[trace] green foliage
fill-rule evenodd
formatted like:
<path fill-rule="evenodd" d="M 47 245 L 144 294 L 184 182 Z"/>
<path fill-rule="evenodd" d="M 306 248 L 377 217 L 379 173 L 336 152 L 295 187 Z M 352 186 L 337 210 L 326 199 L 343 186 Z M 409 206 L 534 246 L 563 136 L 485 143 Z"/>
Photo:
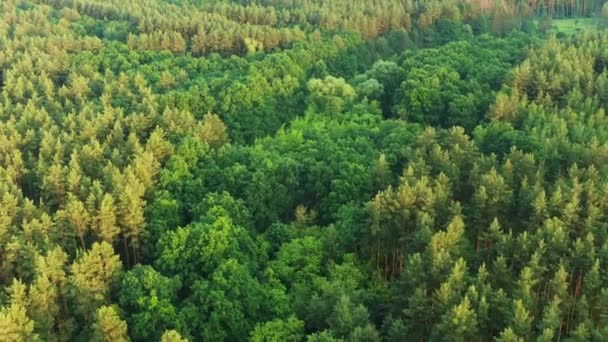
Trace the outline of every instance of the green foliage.
<path fill-rule="evenodd" d="M 608 33 L 591 29 L 600 21 L 589 16 L 606 14 L 606 1 L 356 0 L 297 1 L 161 0 L 5 0 L 0 3 L 0 341 L 448 341 L 603 341 L 608 335 L 608 279 L 602 271 L 608 260 L 608 70 Z"/>
<path fill-rule="evenodd" d="M 106 342 L 113 341 L 125 342 L 129 340 L 127 336 L 127 324 L 121 320 L 114 307 L 108 306 L 102 306 L 97 310 L 95 323 L 93 325 L 93 334 L 92 341 L 102 341 Z"/>
<path fill-rule="evenodd" d="M 125 318 L 130 330 L 130 334 L 134 340 L 149 340 L 161 335 L 165 330 L 182 328 L 183 324 L 179 316 L 176 306 L 178 291 L 181 287 L 180 281 L 176 278 L 165 277 L 149 266 L 138 265 L 122 275 L 117 286 L 117 302 L 122 310 L 126 314 Z"/>
<path fill-rule="evenodd" d="M 279 319 L 256 325 L 250 336 L 249 341 L 254 342 L 276 342 L 283 341 L 290 342 L 301 341 L 304 335 L 304 322 L 291 315 L 287 320 L 279 320 Z"/>
<path fill-rule="evenodd" d="M 510 67 L 522 59 L 521 51 L 522 45 L 530 42 L 530 38 L 517 34 L 504 39 L 491 39 L 486 35 L 473 40 L 454 42 L 437 49 L 427 49 L 416 52 L 408 52 L 403 57 L 402 73 L 406 75 L 395 94 L 394 112 L 405 120 L 438 126 L 449 127 L 456 125 L 461 126 L 469 131 L 482 121 L 493 99 L 494 94 L 504 81 Z"/>
<path fill-rule="evenodd" d="M 188 340 L 182 337 L 177 331 L 173 330 L 168 330 L 163 333 L 163 334 L 161 338 L 161 342 L 187 342 Z"/>
<path fill-rule="evenodd" d="M 327 76 L 324 80 L 317 79 L 313 79 L 308 82 L 308 89 L 311 93 L 309 103 L 308 110 L 318 113 L 322 113 L 330 115 L 340 113 L 349 108 L 356 96 L 356 93 L 352 86 L 346 83 L 344 79 L 339 78 L 337 79 L 331 76 Z"/>

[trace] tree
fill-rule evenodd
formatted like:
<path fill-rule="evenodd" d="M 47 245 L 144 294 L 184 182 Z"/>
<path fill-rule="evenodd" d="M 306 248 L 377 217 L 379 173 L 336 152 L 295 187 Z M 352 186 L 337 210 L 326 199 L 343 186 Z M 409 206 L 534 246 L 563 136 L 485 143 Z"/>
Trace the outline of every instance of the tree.
<path fill-rule="evenodd" d="M 312 334 L 307 336 L 306 342 L 339 342 L 344 341 L 343 339 L 334 337 L 329 331 L 323 331 L 321 332 Z"/>
<path fill-rule="evenodd" d="M 374 181 L 375 189 L 379 191 L 386 188 L 391 182 L 391 174 L 390 165 L 389 165 L 385 154 L 381 154 L 377 161 L 372 170 L 372 174 Z"/>
<path fill-rule="evenodd" d="M 78 302 L 80 310 L 86 318 L 92 318 L 91 314 L 96 311 L 98 307 L 106 303 L 109 295 L 112 284 L 119 274 L 122 268 L 119 256 L 115 255 L 112 246 L 105 242 L 97 243 L 97 242 L 92 245 L 91 249 L 87 251 L 77 260 L 71 265 L 71 271 L 70 282 L 74 288 L 75 294 L 74 298 Z"/>
<path fill-rule="evenodd" d="M 125 313 L 124 317 L 129 326 L 130 334 L 135 340 L 150 340 L 157 339 L 166 330 L 183 328 L 183 323 L 178 315 L 178 309 L 175 305 L 178 298 L 177 294 L 181 287 L 181 283 L 177 277 L 173 278 L 165 277 L 149 266 L 136 265 L 133 269 L 120 275 L 116 288 L 118 289 L 117 302 L 121 309 Z"/>
<path fill-rule="evenodd" d="M 47 193 L 49 197 L 50 204 L 56 208 L 60 206 L 63 202 L 63 200 L 67 190 L 64 178 L 65 170 L 59 163 L 55 162 L 49 167 L 48 172 L 44 173 L 44 178 L 41 187 L 46 195 Z"/>
<path fill-rule="evenodd" d="M 395 96 L 396 91 L 400 88 L 398 87 L 405 77 L 404 70 L 395 63 L 390 61 L 379 60 L 373 64 L 372 68 L 367 71 L 366 74 L 370 81 L 377 81 L 381 86 L 381 91 L 380 95 L 377 99 L 381 101 L 382 109 L 386 116 L 392 116 L 391 109 L 391 104 Z"/>
<path fill-rule="evenodd" d="M 531 332 L 531 324 L 533 319 L 534 318 L 530 316 L 530 312 L 526 308 L 521 300 L 515 300 L 513 304 L 514 306 L 513 311 L 514 309 L 512 321 L 513 331 L 519 336 L 525 339 Z"/>
<path fill-rule="evenodd" d="M 68 221 L 71 227 L 80 240 L 81 246 L 83 250 L 86 248 L 85 243 L 85 237 L 89 230 L 90 217 L 83 203 L 74 196 L 70 195 L 66 204 L 65 211 L 58 213 L 59 218 L 60 217 L 64 216 Z"/>
<path fill-rule="evenodd" d="M 427 123 L 433 125 L 443 125 L 449 127 L 454 122 L 452 118 L 440 116 L 449 113 L 447 106 L 449 102 L 449 98 L 453 98 L 457 92 L 460 80 L 459 74 L 453 70 L 443 66 L 435 70 L 418 68 L 410 71 L 410 76 L 402 83 L 397 95 L 400 100 L 395 106 L 394 111 L 402 118 L 412 122 Z"/>
<path fill-rule="evenodd" d="M 199 129 L 199 136 L 201 140 L 209 145 L 214 148 L 219 148 L 225 144 L 229 141 L 228 135 L 226 129 L 226 127 L 218 115 L 209 113 L 204 116 L 204 117 Z"/>
<path fill-rule="evenodd" d="M 157 260 L 158 269 L 165 274 L 171 274 L 180 275 L 186 286 L 190 286 L 201 277 L 208 278 L 221 264 L 230 259 L 238 261 L 239 265 L 256 264 L 257 248 L 248 232 L 242 227 L 235 225 L 230 217 L 219 207 L 214 207 L 208 212 L 209 222 L 198 222 L 173 231 L 167 231 L 161 238 L 159 242 L 159 256 Z"/>
<path fill-rule="evenodd" d="M 557 335 L 560 334 L 562 325 L 560 308 L 561 300 L 556 297 L 545 307 L 542 320 L 539 327 L 541 332 L 540 340 L 549 342 L 554 340 Z"/>
<path fill-rule="evenodd" d="M 369 315 L 366 308 L 362 305 L 356 305 L 352 303 L 350 297 L 346 295 L 342 295 L 338 300 L 335 306 L 332 314 L 329 318 L 329 325 L 334 336 L 347 337 L 354 332 L 354 329 L 358 327 L 365 327 L 369 322 Z"/>
<path fill-rule="evenodd" d="M 194 282 L 190 288 L 190 295 L 186 300 L 180 314 L 189 324 L 189 334 L 197 338 L 207 340 L 220 340 L 224 339 L 237 340 L 246 340 L 256 320 L 261 318 L 262 311 L 264 291 L 259 283 L 249 272 L 246 266 L 240 264 L 234 259 L 227 259 L 218 266 L 208 280 L 203 278 Z"/>
<path fill-rule="evenodd" d="M 163 334 L 161 338 L 161 342 L 187 342 L 188 340 L 182 337 L 177 331 L 173 330 L 168 330 L 163 333 Z"/>
<path fill-rule="evenodd" d="M 68 190 L 73 194 L 78 196 L 80 188 L 82 185 L 81 183 L 82 179 L 82 171 L 79 164 L 79 159 L 78 154 L 72 153 L 69 165 L 69 170 L 67 180 Z"/>
<path fill-rule="evenodd" d="M 324 79 L 313 79 L 308 82 L 308 89 L 310 93 L 309 102 L 309 110 L 320 113 L 334 115 L 339 113 L 348 108 L 356 97 L 356 93 L 353 87 L 348 84 L 344 79 L 331 76 L 328 76 Z"/>
<path fill-rule="evenodd" d="M 509 328 L 506 328 L 506 329 L 502 331 L 496 341 L 501 342 L 521 342 L 525 341 L 524 339 L 518 336 L 514 333 L 513 329 Z"/>
<path fill-rule="evenodd" d="M 39 335 L 49 339 L 53 338 L 57 332 L 64 334 L 69 332 L 69 326 L 68 322 L 70 317 L 68 309 L 67 299 L 68 295 L 68 281 L 66 273 L 66 264 L 68 260 L 68 256 L 59 246 L 47 251 L 46 256 L 37 256 L 35 269 L 36 271 L 36 276 L 29 290 L 30 301 L 29 310 L 33 319 L 36 323 L 35 328 Z"/>
<path fill-rule="evenodd" d="M 276 342 L 285 341 L 290 342 L 301 341 L 304 336 L 304 322 L 291 315 L 288 319 L 279 319 L 256 325 L 252 331 L 249 340 L 252 342 Z"/>
<path fill-rule="evenodd" d="M 30 310 L 33 319 L 36 323 L 35 327 L 38 332 L 47 339 L 51 339 L 53 335 L 55 323 L 60 310 L 58 301 L 59 291 L 56 285 L 49 280 L 45 274 L 41 272 L 42 276 L 38 276 L 30 288 Z"/>
<path fill-rule="evenodd" d="M 145 226 L 144 209 L 146 202 L 142 197 L 143 195 L 143 184 L 133 178 L 133 181 L 125 185 L 123 190 L 120 194 L 119 199 L 119 205 L 121 209 L 119 221 L 123 229 L 123 240 L 125 248 L 125 252 L 128 257 L 130 251 L 126 248 L 127 244 L 127 240 L 129 240 L 134 263 L 138 263 L 138 254 L 140 239 Z"/>
<path fill-rule="evenodd" d="M 120 232 L 117 222 L 117 216 L 118 210 L 115 205 L 114 197 L 110 194 L 105 193 L 96 214 L 95 220 L 96 224 L 95 228 L 98 235 L 107 243 L 112 244 Z"/>
<path fill-rule="evenodd" d="M 363 342 L 367 341 L 374 342 L 380 342 L 381 338 L 379 333 L 375 327 L 371 324 L 366 324 L 368 325 L 355 327 L 350 335 L 349 340 L 355 342 Z"/>
<path fill-rule="evenodd" d="M 96 315 L 95 322 L 93 325 L 93 332 L 92 341 L 107 342 L 124 342 L 129 341 L 127 333 L 127 324 L 122 320 L 120 318 L 116 310 L 113 306 L 102 306 L 97 310 Z"/>
<path fill-rule="evenodd" d="M 382 98 L 385 92 L 384 90 L 384 86 L 375 79 L 369 79 L 357 84 L 356 89 L 357 94 L 362 97 L 371 100 L 378 100 Z"/>
<path fill-rule="evenodd" d="M 308 237 L 294 239 L 287 243 L 283 244 L 271 266 L 276 272 L 278 277 L 288 286 L 295 283 L 302 282 L 309 282 L 313 280 L 315 276 L 321 273 L 321 266 L 323 254 L 323 247 L 322 242 L 309 235 Z"/>
<path fill-rule="evenodd" d="M 448 226 L 446 231 L 441 231 L 433 235 L 428 248 L 432 262 L 432 271 L 434 275 L 441 276 L 447 269 L 459 256 L 463 254 L 466 243 L 464 235 L 465 229 L 463 219 L 459 216 L 455 216 L 452 221 Z"/>
<path fill-rule="evenodd" d="M 452 310 L 446 313 L 437 327 L 439 335 L 446 339 L 453 341 L 466 341 L 478 335 L 478 329 L 477 316 L 474 309 L 472 307 L 469 299 L 466 295 L 460 303 L 452 308 Z"/>
<path fill-rule="evenodd" d="M 12 342 L 13 341 L 19 342 L 34 341 L 40 341 L 38 335 L 34 333 L 34 322 L 27 315 L 26 304 L 26 286 L 18 280 L 14 280 L 10 288 L 10 306 L 0 307 L 0 341 Z"/>

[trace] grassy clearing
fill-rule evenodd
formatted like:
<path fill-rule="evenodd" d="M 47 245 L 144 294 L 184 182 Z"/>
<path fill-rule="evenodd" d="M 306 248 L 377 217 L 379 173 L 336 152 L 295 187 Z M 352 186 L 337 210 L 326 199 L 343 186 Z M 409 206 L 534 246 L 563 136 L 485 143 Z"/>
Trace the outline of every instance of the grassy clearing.
<path fill-rule="evenodd" d="M 594 31 L 598 29 L 598 18 L 569 18 L 565 19 L 552 19 L 552 26 L 555 32 L 560 32 L 571 35 L 584 30 Z"/>

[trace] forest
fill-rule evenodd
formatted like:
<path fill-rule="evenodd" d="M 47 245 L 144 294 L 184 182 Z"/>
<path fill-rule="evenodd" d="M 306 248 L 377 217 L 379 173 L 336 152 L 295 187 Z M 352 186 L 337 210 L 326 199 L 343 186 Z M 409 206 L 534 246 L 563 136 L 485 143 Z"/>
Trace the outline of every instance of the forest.
<path fill-rule="evenodd" d="M 152 341 L 350 342 L 411 341 L 497 342 L 608 341 L 608 83 L 608 1 L 593 0 L 1 0 L 0 5 L 0 342 L 61 341 L 123 342 Z"/>

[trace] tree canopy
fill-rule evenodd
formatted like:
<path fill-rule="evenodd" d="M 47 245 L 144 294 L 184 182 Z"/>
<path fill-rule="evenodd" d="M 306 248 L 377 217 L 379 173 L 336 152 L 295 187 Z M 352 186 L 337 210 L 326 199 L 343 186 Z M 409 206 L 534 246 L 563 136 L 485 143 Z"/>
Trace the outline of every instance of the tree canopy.
<path fill-rule="evenodd" d="M 605 1 L 423 0 L 232 1 L 228 0 L 6 0 L 0 2 L 0 341 L 362 341 L 602 341 L 608 339 L 608 279 L 603 271 L 608 262 L 608 62 Z M 566 21 L 597 20 L 585 32 L 552 34 Z"/>

